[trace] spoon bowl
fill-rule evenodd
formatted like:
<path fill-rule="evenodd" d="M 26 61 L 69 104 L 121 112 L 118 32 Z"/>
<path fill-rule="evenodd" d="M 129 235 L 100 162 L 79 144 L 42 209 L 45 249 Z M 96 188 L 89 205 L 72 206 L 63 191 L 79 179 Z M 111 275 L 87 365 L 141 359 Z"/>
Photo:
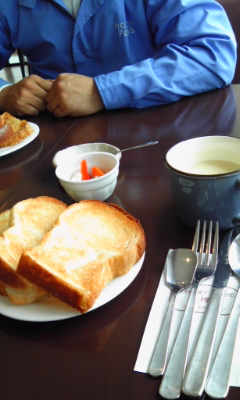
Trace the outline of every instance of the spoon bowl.
<path fill-rule="evenodd" d="M 229 251 L 228 257 L 229 259 L 229 264 L 234 273 L 239 277 L 240 277 L 240 234 L 238 234 L 233 241 L 230 246 Z"/>
<path fill-rule="evenodd" d="M 168 262 L 167 271 L 166 282 L 171 288 L 174 292 L 178 292 L 178 291 L 187 287 L 192 283 L 197 263 L 197 256 L 195 252 L 189 249 L 175 249 L 170 252 Z"/>

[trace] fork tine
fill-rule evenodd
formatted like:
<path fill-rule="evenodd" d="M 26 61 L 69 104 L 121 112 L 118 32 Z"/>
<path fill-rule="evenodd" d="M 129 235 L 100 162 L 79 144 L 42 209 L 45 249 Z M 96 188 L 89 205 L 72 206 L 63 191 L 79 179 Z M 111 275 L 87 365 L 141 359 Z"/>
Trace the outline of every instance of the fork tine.
<path fill-rule="evenodd" d="M 194 237 L 192 248 L 193 251 L 197 254 L 198 245 L 199 241 L 200 229 L 200 220 L 198 220 L 197 223 L 195 232 Z"/>
<path fill-rule="evenodd" d="M 205 245 L 206 229 L 206 221 L 204 221 L 203 226 L 201 238 L 201 240 L 199 252 L 199 258 L 198 263 L 202 264 L 203 263 L 204 255 Z"/>
<path fill-rule="evenodd" d="M 216 224 L 213 245 L 212 247 L 212 243 L 213 225 L 212 221 L 209 222 L 207 241 L 206 240 L 207 223 L 208 222 L 204 221 L 203 226 L 200 244 L 200 246 L 198 258 L 199 258 L 198 263 L 203 264 L 206 266 L 209 265 L 210 255 L 212 255 L 212 259 L 211 263 L 213 264 L 216 263 L 218 253 L 219 233 L 219 224 L 217 221 Z M 196 254 L 197 252 L 200 232 L 200 221 L 198 221 L 196 227 L 192 249 Z"/>
<path fill-rule="evenodd" d="M 206 254 L 205 258 L 204 263 L 205 266 L 209 265 L 209 262 L 211 250 L 212 234 L 212 221 L 210 221 L 209 224 L 208 232 L 208 236 L 206 246 L 205 254 Z"/>
<path fill-rule="evenodd" d="M 212 265 L 216 265 L 218 256 L 219 237 L 219 224 L 217 221 L 216 224 L 214 237 L 213 246 L 212 255 L 212 259 L 211 261 Z"/>

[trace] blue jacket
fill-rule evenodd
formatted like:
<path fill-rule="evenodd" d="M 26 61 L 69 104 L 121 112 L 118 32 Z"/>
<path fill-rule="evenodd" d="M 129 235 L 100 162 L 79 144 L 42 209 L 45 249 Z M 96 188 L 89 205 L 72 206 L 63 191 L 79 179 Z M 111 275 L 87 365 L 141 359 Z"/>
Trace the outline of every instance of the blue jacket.
<path fill-rule="evenodd" d="M 134 107 L 139 108 L 163 104 L 176 101 L 182 97 L 222 87 L 231 83 L 234 73 L 236 61 L 236 44 L 233 32 L 225 13 L 219 4 L 213 0 L 83 0 L 76 21 L 67 11 L 62 0 L 0 0 L 0 68 L 4 67 L 13 51 L 17 48 L 22 49 L 29 61 L 31 72 L 45 78 L 54 78 L 61 72 L 71 72 L 94 77 L 106 108 Z M 0 81 L 0 87 L 5 82 Z"/>

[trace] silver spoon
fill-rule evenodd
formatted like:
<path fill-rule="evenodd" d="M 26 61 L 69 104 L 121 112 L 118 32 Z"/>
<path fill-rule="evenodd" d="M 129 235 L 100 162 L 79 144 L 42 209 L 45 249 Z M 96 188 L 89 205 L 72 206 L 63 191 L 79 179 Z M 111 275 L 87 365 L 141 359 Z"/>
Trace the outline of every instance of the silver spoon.
<path fill-rule="evenodd" d="M 187 287 L 192 283 L 197 263 L 197 255 L 193 250 L 187 249 L 176 249 L 174 250 L 170 250 L 167 257 L 166 280 L 167 284 L 172 290 L 167 311 L 153 354 L 148 370 L 149 374 L 155 377 L 162 375 L 165 369 L 168 351 L 169 336 L 173 314 L 174 307 L 177 294 L 179 291 Z"/>
<path fill-rule="evenodd" d="M 221 342 L 218 351 L 211 369 L 205 390 L 208 395 L 217 399 L 221 399 L 226 397 L 228 393 L 234 347 L 236 338 L 237 331 L 240 312 L 240 289 L 235 299 Z M 230 266 L 234 273 L 240 278 L 240 233 L 235 238 L 230 246 L 228 256 Z"/>
<path fill-rule="evenodd" d="M 115 155 L 121 152 L 122 152 L 126 151 L 140 148 L 154 145 L 158 143 L 158 141 L 149 141 L 151 142 L 147 142 L 143 144 L 127 148 L 120 150 L 114 152 Z"/>

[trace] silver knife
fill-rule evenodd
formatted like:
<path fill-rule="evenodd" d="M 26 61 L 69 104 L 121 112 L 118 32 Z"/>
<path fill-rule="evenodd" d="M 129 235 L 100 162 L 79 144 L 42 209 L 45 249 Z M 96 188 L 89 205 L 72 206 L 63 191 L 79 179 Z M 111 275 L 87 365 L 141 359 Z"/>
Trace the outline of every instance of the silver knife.
<path fill-rule="evenodd" d="M 205 390 L 208 395 L 216 399 L 221 399 L 226 397 L 229 391 L 232 362 L 234 351 L 235 344 L 238 325 L 240 312 L 240 283 L 236 297 L 231 311 L 230 312 L 229 318 L 216 355 L 213 363 L 212 363 Z M 235 228 L 234 235 L 238 229 L 239 232 L 239 228 Z M 230 255 L 228 256 L 229 260 L 230 260 Z"/>
<path fill-rule="evenodd" d="M 232 363 L 233 355 L 235 344 L 238 325 L 240 312 L 240 290 L 239 290 L 233 306 L 228 322 L 212 367 L 209 375 L 205 389 L 206 393 L 211 397 L 215 399 L 221 399 L 226 397 L 228 393 L 229 389 L 229 385 Z"/>
<path fill-rule="evenodd" d="M 204 390 L 208 374 L 216 336 L 218 324 L 221 312 L 225 290 L 229 279 L 232 273 L 228 261 L 228 251 L 234 234 L 234 230 L 230 230 L 224 238 L 219 251 L 219 258 L 216 271 L 211 295 L 204 319 L 203 324 L 186 370 L 182 388 L 183 393 L 190 396 L 201 396 Z"/>

